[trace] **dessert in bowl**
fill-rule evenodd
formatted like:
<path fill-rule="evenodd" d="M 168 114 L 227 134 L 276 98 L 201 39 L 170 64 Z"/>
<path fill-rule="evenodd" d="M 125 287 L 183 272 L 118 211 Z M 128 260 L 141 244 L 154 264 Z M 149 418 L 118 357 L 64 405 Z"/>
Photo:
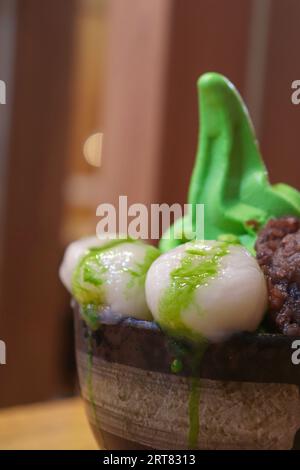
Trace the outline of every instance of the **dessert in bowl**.
<path fill-rule="evenodd" d="M 60 272 L 61 279 L 72 294 L 75 314 L 77 363 L 81 388 L 90 423 L 101 446 L 108 449 L 288 449 L 292 447 L 300 422 L 300 407 L 299 394 L 300 373 L 291 360 L 293 340 L 300 334 L 300 221 L 300 194 L 294 188 L 281 184 L 272 186 L 268 180 L 246 108 L 232 84 L 224 76 L 209 73 L 199 79 L 201 132 L 199 148 L 189 193 L 191 211 L 169 229 L 156 248 L 137 240 L 109 235 L 100 238 L 92 237 L 75 242 L 67 248 Z M 195 210 L 198 204 L 205 204 L 204 239 L 197 239 Z"/>

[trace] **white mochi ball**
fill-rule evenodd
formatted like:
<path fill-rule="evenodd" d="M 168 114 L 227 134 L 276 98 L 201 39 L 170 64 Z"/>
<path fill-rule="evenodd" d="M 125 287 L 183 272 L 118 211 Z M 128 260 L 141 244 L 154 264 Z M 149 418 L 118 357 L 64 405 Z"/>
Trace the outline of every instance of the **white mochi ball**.
<path fill-rule="evenodd" d="M 88 248 L 88 241 L 75 250 L 75 246 L 66 256 L 70 259 L 72 254 L 76 258 L 69 261 L 68 268 L 71 273 L 71 292 L 81 307 L 95 308 L 99 311 L 108 311 L 118 316 L 131 317 L 146 320 L 151 320 L 152 316 L 147 305 L 145 295 L 145 281 L 147 272 L 151 264 L 160 254 L 159 250 L 151 246 L 138 241 L 124 240 L 103 240 L 97 247 L 94 243 Z M 82 255 L 81 248 L 85 248 Z"/>
<path fill-rule="evenodd" d="M 87 237 L 73 242 L 69 244 L 65 251 L 62 262 L 59 269 L 59 277 L 63 284 L 70 293 L 71 291 L 71 285 L 72 275 L 75 268 L 77 264 L 80 259 L 87 251 L 90 247 L 98 245 L 99 241 L 96 237 Z"/>
<path fill-rule="evenodd" d="M 244 248 L 238 245 L 230 245 L 224 242 L 210 241 L 193 241 L 180 246 L 160 256 L 152 265 L 148 272 L 146 280 L 146 300 L 155 320 L 167 331 L 176 335 L 195 339 L 203 337 L 213 341 L 222 340 L 236 332 L 245 331 L 255 331 L 262 320 L 267 306 L 267 291 L 265 278 L 255 258 Z"/>
<path fill-rule="evenodd" d="M 94 236 L 90 236 L 75 241 L 69 244 L 65 251 L 63 259 L 59 269 L 59 276 L 66 289 L 71 293 L 72 276 L 75 268 L 81 258 L 87 253 L 89 248 L 94 247 L 101 246 L 109 240 L 108 236 L 103 236 L 102 238 L 98 238 Z"/>

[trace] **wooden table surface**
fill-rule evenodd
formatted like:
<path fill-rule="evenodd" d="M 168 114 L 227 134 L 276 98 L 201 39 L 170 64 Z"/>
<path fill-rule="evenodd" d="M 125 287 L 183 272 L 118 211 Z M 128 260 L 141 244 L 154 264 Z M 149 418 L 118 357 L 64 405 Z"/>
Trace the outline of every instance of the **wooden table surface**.
<path fill-rule="evenodd" d="M 0 410 L 0 450 L 90 450 L 94 450 L 98 449 L 94 438 L 88 424 L 85 414 L 83 404 L 79 398 L 68 399 L 45 403 L 9 408 Z"/>

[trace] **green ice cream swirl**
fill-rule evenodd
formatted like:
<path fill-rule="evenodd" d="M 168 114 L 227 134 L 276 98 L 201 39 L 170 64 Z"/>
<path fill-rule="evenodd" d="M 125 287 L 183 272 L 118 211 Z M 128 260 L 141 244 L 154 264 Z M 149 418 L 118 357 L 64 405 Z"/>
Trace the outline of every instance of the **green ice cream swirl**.
<path fill-rule="evenodd" d="M 184 233 L 182 233 L 182 220 L 180 219 L 169 229 L 169 233 L 160 242 L 161 251 L 166 251 L 190 239 L 189 231 L 195 231 L 195 218 L 196 204 L 204 204 L 204 229 L 205 239 L 217 239 L 225 234 L 231 234 L 237 237 L 244 246 L 253 250 L 258 228 L 263 225 L 272 217 L 279 217 L 285 215 L 291 215 L 300 216 L 300 194 L 296 189 L 284 184 L 271 185 L 268 179 L 268 175 L 259 151 L 258 145 L 247 109 L 236 89 L 230 81 L 223 76 L 215 73 L 208 73 L 200 77 L 198 84 L 201 130 L 199 134 L 199 142 L 195 165 L 192 176 L 189 190 L 188 201 L 192 206 L 190 213 L 185 216 Z"/>

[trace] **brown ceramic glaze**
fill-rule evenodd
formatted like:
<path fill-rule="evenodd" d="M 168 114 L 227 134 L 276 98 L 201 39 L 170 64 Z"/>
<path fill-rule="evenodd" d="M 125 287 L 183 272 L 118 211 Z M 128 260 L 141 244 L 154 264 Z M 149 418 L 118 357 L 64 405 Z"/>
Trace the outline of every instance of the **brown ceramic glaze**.
<path fill-rule="evenodd" d="M 291 359 L 293 339 L 280 335 L 268 335 L 240 334 L 225 342 L 208 346 L 202 358 L 195 365 L 195 353 L 187 346 L 179 345 L 162 333 L 154 323 L 127 319 L 113 325 L 104 325 L 91 335 L 76 306 L 75 313 L 76 346 L 77 362 L 81 388 L 86 405 L 88 417 L 99 445 L 107 449 L 187 449 L 191 447 L 191 436 L 194 443 L 192 447 L 202 449 L 287 449 L 292 447 L 295 434 L 300 425 L 300 403 L 299 399 L 300 367 L 292 364 Z M 198 416 L 199 430 L 196 434 L 191 427 L 191 404 Z M 182 370 L 175 375 L 171 370 L 172 361 L 179 358 L 182 363 Z M 199 380 L 192 380 L 196 374 Z"/>

